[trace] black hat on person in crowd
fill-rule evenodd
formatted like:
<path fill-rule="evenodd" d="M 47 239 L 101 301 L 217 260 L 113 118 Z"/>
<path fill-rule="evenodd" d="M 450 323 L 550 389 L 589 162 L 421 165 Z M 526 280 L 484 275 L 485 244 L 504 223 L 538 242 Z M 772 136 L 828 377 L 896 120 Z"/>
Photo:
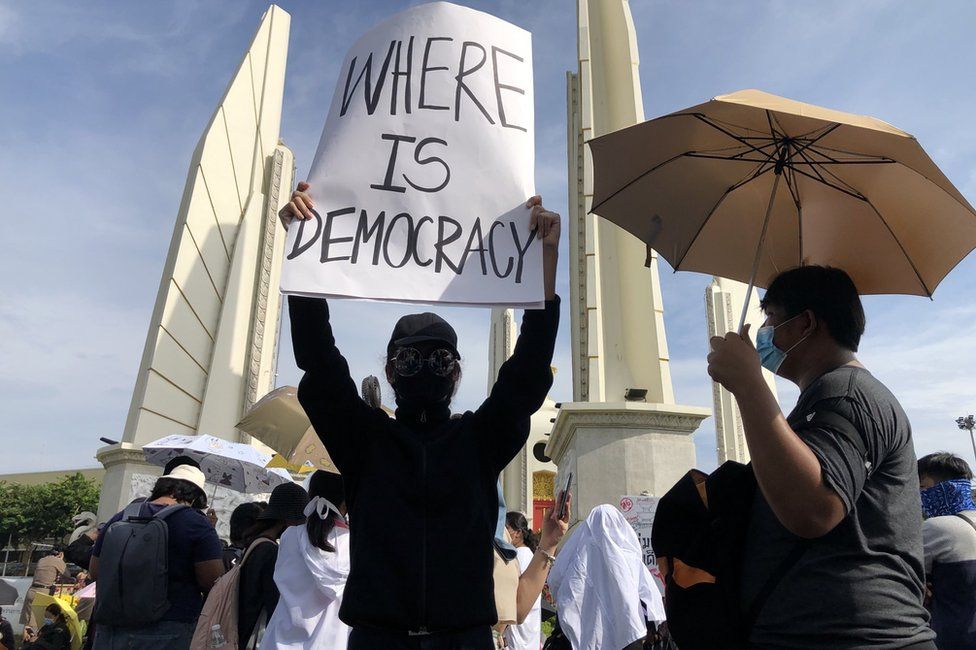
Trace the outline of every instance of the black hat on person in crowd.
<path fill-rule="evenodd" d="M 304 510 L 309 500 L 307 491 L 299 485 L 289 482 L 275 487 L 271 494 L 268 505 L 258 516 L 256 520 L 305 520 Z"/>
<path fill-rule="evenodd" d="M 460 360 L 460 355 L 457 349 L 457 335 L 453 327 L 442 318 L 434 313 L 426 312 L 404 316 L 396 323 L 387 348 L 387 357 L 392 358 L 397 348 L 408 346 L 419 343 L 432 341 L 446 344 L 456 358 Z"/>

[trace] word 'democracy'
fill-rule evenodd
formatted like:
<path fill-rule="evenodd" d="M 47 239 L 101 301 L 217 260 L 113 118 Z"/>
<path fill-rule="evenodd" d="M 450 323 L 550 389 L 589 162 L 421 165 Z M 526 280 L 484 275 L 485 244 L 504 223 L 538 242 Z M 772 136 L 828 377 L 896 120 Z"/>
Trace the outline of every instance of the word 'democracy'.
<path fill-rule="evenodd" d="M 374 27 L 351 48 L 340 71 L 326 124 L 308 177 L 315 204 L 314 219 L 296 222 L 289 231 L 282 281 L 283 292 L 392 300 L 462 304 L 528 306 L 543 301 L 541 246 L 530 231 L 526 201 L 533 193 L 534 140 L 531 43 L 528 32 L 487 14 L 441 1 L 412 8 Z"/>

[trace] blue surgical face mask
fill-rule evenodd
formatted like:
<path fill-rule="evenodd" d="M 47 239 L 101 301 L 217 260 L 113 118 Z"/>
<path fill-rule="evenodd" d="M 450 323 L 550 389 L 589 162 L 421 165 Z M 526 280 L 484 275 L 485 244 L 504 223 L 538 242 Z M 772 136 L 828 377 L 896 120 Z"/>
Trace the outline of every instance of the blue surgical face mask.
<path fill-rule="evenodd" d="M 49 617 L 45 617 L 44 620 L 44 624 L 46 625 L 50 625 L 54 624 L 55 620 Z"/>
<path fill-rule="evenodd" d="M 756 348 L 759 355 L 762 367 L 775 374 L 777 374 L 788 354 L 804 341 L 807 337 L 801 339 L 788 350 L 784 351 L 774 344 L 774 334 L 776 329 L 790 322 L 799 316 L 799 314 L 791 318 L 776 326 L 767 325 L 757 330 L 756 339 Z"/>

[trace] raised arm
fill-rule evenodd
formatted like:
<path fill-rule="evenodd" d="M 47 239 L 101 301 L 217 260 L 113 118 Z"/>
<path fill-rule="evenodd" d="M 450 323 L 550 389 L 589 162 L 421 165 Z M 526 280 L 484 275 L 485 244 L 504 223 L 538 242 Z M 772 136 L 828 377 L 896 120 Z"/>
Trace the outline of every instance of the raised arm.
<path fill-rule="evenodd" d="M 502 366 L 489 396 L 476 413 L 483 431 L 485 450 L 499 472 L 503 469 L 525 443 L 529 433 L 528 420 L 542 405 L 552 385 L 551 365 L 559 319 L 559 299 L 555 292 L 555 283 L 560 233 L 560 218 L 558 214 L 545 210 L 540 196 L 530 198 L 527 205 L 532 208 L 530 225 L 542 242 L 543 250 L 545 305 L 543 309 L 527 309 L 524 314 L 520 333 L 513 355 Z"/>
<path fill-rule="evenodd" d="M 295 296 L 289 296 L 289 310 L 295 359 L 297 364 L 305 373 L 299 385 L 298 398 L 316 432 L 322 440 L 333 461 L 343 474 L 354 464 L 359 453 L 363 433 L 370 421 L 378 417 L 387 417 L 381 412 L 368 406 L 361 398 L 346 361 L 337 349 L 331 326 L 329 307 L 326 299 Z M 313 203 L 308 184 L 301 182 L 293 193 L 290 202 L 280 211 L 279 216 L 286 229 L 293 219 L 306 220 L 312 218 Z"/>
<path fill-rule="evenodd" d="M 837 475 L 830 471 L 833 464 L 825 464 L 826 458 L 815 451 L 816 437 L 803 438 L 790 426 L 777 401 L 762 377 L 758 355 L 750 339 L 748 324 L 742 334 L 732 332 L 723 337 L 712 337 L 708 371 L 711 377 L 720 383 L 735 396 L 739 408 L 756 478 L 760 489 L 780 523 L 793 534 L 805 538 L 817 538 L 827 534 L 839 524 L 853 505 L 866 477 L 864 466 L 856 463 L 850 467 L 853 475 L 847 480 L 827 480 Z M 845 438 L 824 432 L 832 445 L 849 444 L 847 440 L 859 434 L 855 431 Z M 848 488 L 839 492 L 842 482 Z"/>
<path fill-rule="evenodd" d="M 337 468 L 344 474 L 358 461 L 364 431 L 375 418 L 386 416 L 363 401 L 350 374 L 348 364 L 336 346 L 329 320 L 329 308 L 326 299 L 289 296 L 289 309 L 295 358 L 297 364 L 305 373 L 299 385 L 298 398 L 316 432 L 322 440 Z"/>

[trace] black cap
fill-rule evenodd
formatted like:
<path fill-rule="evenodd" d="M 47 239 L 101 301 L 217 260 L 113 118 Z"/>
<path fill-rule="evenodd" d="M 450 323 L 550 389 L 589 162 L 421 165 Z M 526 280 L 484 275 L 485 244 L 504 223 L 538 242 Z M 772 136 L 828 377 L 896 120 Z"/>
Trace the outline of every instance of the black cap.
<path fill-rule="evenodd" d="M 423 313 L 406 315 L 399 320 L 395 326 L 387 350 L 387 357 L 391 358 L 397 348 L 424 342 L 433 341 L 443 343 L 453 352 L 456 358 L 460 359 L 460 355 L 457 349 L 457 335 L 452 326 L 439 316 L 433 313 Z"/>
<path fill-rule="evenodd" d="M 303 487 L 294 483 L 284 483 L 274 488 L 271 494 L 268 505 L 256 519 L 261 520 L 294 520 L 305 519 L 304 510 L 309 500 L 308 494 Z"/>

